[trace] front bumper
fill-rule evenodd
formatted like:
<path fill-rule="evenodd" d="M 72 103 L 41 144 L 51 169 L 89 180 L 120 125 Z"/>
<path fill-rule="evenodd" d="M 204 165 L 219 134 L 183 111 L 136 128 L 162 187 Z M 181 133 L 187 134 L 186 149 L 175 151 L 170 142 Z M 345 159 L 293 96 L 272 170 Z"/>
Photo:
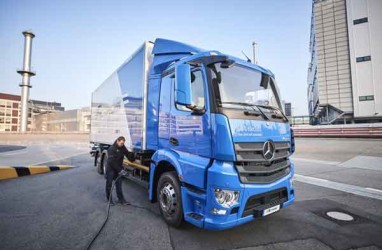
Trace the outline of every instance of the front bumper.
<path fill-rule="evenodd" d="M 264 184 L 244 184 L 239 181 L 238 175 L 232 163 L 215 161 L 213 165 L 209 169 L 208 173 L 207 192 L 199 197 L 193 196 L 190 201 L 190 195 L 185 192 L 183 195 L 187 203 L 186 208 L 193 210 L 191 214 L 200 214 L 199 221 L 187 216 L 187 211 L 185 211 L 185 220 L 200 227 L 211 230 L 222 230 L 231 228 L 253 220 L 258 217 L 262 217 L 262 209 L 264 209 L 280 204 L 280 210 L 292 204 L 295 198 L 294 189 L 290 181 L 293 177 L 294 171 L 294 165 L 291 161 L 291 170 L 288 175 L 272 183 Z M 238 203 L 226 209 L 216 202 L 213 192 L 215 188 L 219 188 L 231 190 L 239 191 L 240 195 Z M 274 193 L 275 190 L 285 190 L 286 194 L 285 199 L 280 199 L 280 203 L 277 203 L 277 199 L 272 202 L 266 202 L 252 211 L 245 208 L 248 201 L 251 197 L 260 197 L 266 193 Z M 211 212 L 215 209 L 226 210 L 226 214 L 220 215 Z M 197 205 L 191 205 L 196 202 Z"/>
<path fill-rule="evenodd" d="M 240 214 L 239 216 L 231 218 L 227 218 L 226 221 L 219 221 L 211 219 L 206 219 L 204 222 L 204 228 L 210 230 L 223 230 L 235 227 L 240 225 L 251 221 L 257 218 L 259 218 L 254 215 L 249 215 L 244 217 L 240 217 Z M 290 205 L 294 202 L 295 198 L 293 194 L 293 197 L 292 197 L 285 202 L 280 204 L 282 209 Z"/>
<path fill-rule="evenodd" d="M 223 222 L 219 222 L 208 220 L 207 219 L 204 223 L 204 228 L 210 230 L 223 230 L 235 227 L 254 220 L 257 217 L 252 216 L 248 216 L 234 219 L 232 220 L 228 220 Z M 283 203 L 281 209 L 286 207 L 290 205 L 294 202 L 294 195 L 291 199 Z"/>

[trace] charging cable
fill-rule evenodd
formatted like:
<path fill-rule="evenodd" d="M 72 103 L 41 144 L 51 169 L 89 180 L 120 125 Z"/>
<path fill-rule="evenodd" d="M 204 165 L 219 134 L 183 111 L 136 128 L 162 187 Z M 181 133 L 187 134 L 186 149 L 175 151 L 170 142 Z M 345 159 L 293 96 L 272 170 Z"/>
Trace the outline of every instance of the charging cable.
<path fill-rule="evenodd" d="M 114 189 L 115 185 L 115 184 L 121 177 L 129 175 L 127 174 L 129 173 L 125 170 L 122 170 L 119 174 L 119 175 L 115 180 L 113 183 L 108 201 L 107 208 L 106 218 L 105 219 L 102 225 L 98 231 L 94 236 L 87 246 L 86 249 L 87 250 L 89 250 L 96 239 L 98 237 L 105 226 L 108 220 L 110 211 L 110 204 L 112 196 L 112 193 Z"/>

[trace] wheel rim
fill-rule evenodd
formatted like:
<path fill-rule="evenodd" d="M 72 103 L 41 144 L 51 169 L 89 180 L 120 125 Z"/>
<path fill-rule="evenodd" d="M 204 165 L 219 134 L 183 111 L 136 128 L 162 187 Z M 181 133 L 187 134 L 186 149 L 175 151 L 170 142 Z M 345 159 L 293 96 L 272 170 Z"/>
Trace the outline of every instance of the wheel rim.
<path fill-rule="evenodd" d="M 166 214 L 171 216 L 171 215 L 175 213 L 177 205 L 176 193 L 174 188 L 171 183 L 166 182 L 160 191 L 159 200 L 160 198 L 160 204 L 162 211 Z"/>

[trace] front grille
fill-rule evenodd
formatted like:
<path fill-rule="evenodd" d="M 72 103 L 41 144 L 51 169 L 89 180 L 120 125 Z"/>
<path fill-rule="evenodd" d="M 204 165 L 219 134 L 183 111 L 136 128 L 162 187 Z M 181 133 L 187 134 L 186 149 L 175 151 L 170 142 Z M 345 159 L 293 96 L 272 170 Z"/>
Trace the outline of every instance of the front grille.
<path fill-rule="evenodd" d="M 287 189 L 285 188 L 280 188 L 282 189 L 275 190 L 265 193 L 253 196 L 252 196 L 247 200 L 242 216 L 243 217 L 250 215 L 255 215 L 253 216 L 257 217 L 261 216 L 262 211 L 266 209 L 283 203 L 287 201 L 288 199 Z"/>
<path fill-rule="evenodd" d="M 281 178 L 289 174 L 290 172 L 290 162 L 288 158 L 290 154 L 290 143 L 286 142 L 274 142 L 275 150 L 275 154 L 271 161 L 266 160 L 263 155 L 263 147 L 264 143 L 263 142 L 259 143 L 235 143 L 236 159 L 236 168 L 239 174 L 240 180 L 243 183 L 269 183 Z"/>

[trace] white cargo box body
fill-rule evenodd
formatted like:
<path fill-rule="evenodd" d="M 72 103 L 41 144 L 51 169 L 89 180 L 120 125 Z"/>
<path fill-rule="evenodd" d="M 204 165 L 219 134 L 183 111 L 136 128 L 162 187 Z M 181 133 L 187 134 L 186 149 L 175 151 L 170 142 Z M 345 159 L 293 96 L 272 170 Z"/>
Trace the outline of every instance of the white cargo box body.
<path fill-rule="evenodd" d="M 146 122 L 148 75 L 149 70 L 152 60 L 152 55 L 153 43 L 149 42 L 145 42 L 134 54 L 107 79 L 92 93 L 91 116 L 91 134 L 90 138 L 92 142 L 108 144 L 112 144 L 118 136 L 125 136 L 126 140 L 126 146 L 130 149 L 146 150 Z"/>

